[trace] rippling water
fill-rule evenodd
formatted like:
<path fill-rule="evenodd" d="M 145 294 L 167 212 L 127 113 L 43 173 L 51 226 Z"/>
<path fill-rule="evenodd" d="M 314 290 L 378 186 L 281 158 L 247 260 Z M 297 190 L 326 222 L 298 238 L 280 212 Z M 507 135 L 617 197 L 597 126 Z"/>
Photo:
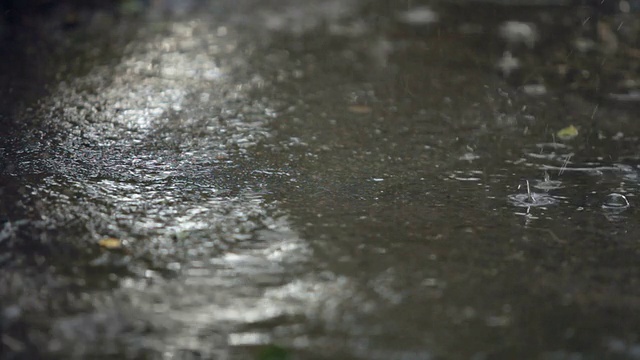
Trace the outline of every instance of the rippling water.
<path fill-rule="evenodd" d="M 372 1 L 253 2 L 218 1 L 177 5 L 159 1 L 144 17 L 123 19 L 125 26 L 106 16 L 83 27 L 104 29 L 82 37 L 77 30 L 42 38 L 60 48 L 50 55 L 55 69 L 32 75 L 36 82 L 48 79 L 43 91 L 16 90 L 21 101 L 3 107 L 2 151 L 0 253 L 0 348 L 8 359 L 51 357 L 78 358 L 251 359 L 353 359 L 634 358 L 637 348 L 637 225 L 634 214 L 638 170 L 636 113 L 633 108 L 600 104 L 586 92 L 549 83 L 544 92 L 527 92 L 498 66 L 506 51 L 522 60 L 523 81 L 546 72 L 543 50 L 565 44 L 549 35 L 559 13 L 574 21 L 572 9 L 512 8 L 484 4 L 415 6 Z M 500 32 L 509 21 L 537 30 L 535 41 L 513 40 Z M 563 140 L 557 133 L 572 124 L 577 134 Z M 116 239 L 113 250 L 99 245 L 104 238 Z M 108 50 L 89 50 L 88 38 Z"/>

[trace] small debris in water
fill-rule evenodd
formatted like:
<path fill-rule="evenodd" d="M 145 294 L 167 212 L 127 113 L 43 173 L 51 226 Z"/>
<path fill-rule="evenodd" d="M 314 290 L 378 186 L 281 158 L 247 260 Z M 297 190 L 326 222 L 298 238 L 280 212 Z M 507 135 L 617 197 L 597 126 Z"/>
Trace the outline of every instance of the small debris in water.
<path fill-rule="evenodd" d="M 121 240 L 116 238 L 104 238 L 99 241 L 98 244 L 102 247 L 109 250 L 114 250 L 121 249 L 123 245 Z"/>
<path fill-rule="evenodd" d="M 352 113 L 359 114 L 370 114 L 372 111 L 371 107 L 364 105 L 351 105 L 348 107 L 348 111 Z"/>
<path fill-rule="evenodd" d="M 574 125 L 570 125 L 558 131 L 556 135 L 559 139 L 564 140 L 570 140 L 574 138 L 578 135 L 579 131 Z"/>

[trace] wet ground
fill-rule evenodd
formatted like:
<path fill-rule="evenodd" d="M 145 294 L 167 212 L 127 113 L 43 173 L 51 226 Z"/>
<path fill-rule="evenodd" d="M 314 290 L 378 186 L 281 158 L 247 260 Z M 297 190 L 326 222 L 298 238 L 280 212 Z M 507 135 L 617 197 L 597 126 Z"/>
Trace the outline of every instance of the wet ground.
<path fill-rule="evenodd" d="M 0 350 L 1 359 L 477 359 L 640 359 L 640 245 L 636 211 L 640 158 L 638 154 L 638 14 L 572 6 L 507 6 L 477 2 L 447 3 L 364 1 L 217 1 L 205 2 L 122 2 L 101 8 L 73 3 L 21 13 L 2 23 L 3 57 L 1 61 Z"/>

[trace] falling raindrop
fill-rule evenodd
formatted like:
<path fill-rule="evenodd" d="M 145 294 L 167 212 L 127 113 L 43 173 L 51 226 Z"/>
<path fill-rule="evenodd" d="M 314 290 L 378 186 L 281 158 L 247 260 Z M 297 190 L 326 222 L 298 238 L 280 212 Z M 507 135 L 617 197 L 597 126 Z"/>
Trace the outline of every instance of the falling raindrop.
<path fill-rule="evenodd" d="M 538 193 L 532 192 L 529 183 L 527 179 L 526 184 L 526 188 L 527 192 L 525 193 L 512 194 L 507 197 L 509 201 L 512 205 L 520 207 L 540 207 L 550 205 L 557 203 L 557 199 L 545 193 Z"/>

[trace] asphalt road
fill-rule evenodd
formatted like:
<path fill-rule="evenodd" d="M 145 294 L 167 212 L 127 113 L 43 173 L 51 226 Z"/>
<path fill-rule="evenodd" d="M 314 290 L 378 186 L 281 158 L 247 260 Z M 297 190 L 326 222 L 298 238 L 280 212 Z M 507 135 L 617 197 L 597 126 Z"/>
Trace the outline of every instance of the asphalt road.
<path fill-rule="evenodd" d="M 638 359 L 638 222 L 634 214 L 638 181 L 637 62 L 634 57 L 635 14 L 593 17 L 593 8 L 509 6 L 475 2 L 449 3 L 365 1 L 215 1 L 120 2 L 107 4 L 32 2 L 22 9 L 7 1 L 0 66 L 0 359 L 75 358 L 196 359 Z"/>

